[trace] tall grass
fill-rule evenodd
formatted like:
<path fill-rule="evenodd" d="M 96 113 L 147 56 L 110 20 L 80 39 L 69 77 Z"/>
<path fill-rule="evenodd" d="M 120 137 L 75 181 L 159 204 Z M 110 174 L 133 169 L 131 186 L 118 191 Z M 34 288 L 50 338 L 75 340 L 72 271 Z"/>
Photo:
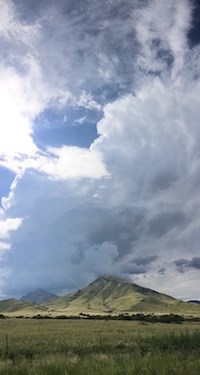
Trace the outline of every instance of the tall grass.
<path fill-rule="evenodd" d="M 12 319 L 0 323 L 0 375 L 97 375 L 194 375 L 200 375 L 200 333 L 198 324 L 176 325 L 154 325 L 150 324 L 144 325 L 134 322 L 112 322 L 84 321 L 78 322 L 74 321 L 60 322 L 56 321 L 52 322 L 47 321 L 43 322 Z"/>

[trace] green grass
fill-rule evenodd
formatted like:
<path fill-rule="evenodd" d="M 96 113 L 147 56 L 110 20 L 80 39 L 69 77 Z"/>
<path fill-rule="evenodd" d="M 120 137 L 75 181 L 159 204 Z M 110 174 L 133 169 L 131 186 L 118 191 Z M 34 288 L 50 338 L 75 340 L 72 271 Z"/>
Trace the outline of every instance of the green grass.
<path fill-rule="evenodd" d="M 143 324 L 131 321 L 62 320 L 7 319 L 6 319 L 0 321 L 0 375 L 89 375 L 110 375 L 114 374 L 123 375 L 200 375 L 200 324 L 196 323 L 170 324 Z"/>

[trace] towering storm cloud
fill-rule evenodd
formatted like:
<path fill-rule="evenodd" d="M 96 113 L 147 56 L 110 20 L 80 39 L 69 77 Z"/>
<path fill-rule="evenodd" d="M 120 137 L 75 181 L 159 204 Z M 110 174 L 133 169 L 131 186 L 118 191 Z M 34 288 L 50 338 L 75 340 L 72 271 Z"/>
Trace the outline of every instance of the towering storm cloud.
<path fill-rule="evenodd" d="M 0 190 L 1 196 L 0 223 L 0 290 L 2 296 L 20 295 L 39 287 L 60 293 L 81 287 L 104 273 L 123 276 L 138 283 L 180 298 L 199 298 L 199 233 L 200 211 L 199 199 L 200 175 L 200 129 L 199 125 L 200 111 L 199 99 L 200 85 L 200 50 L 198 42 L 199 26 L 194 16 L 198 10 L 196 2 L 184 0 L 150 0 L 84 1 L 50 1 L 18 2 L 1 0 L 0 37 L 1 48 L 4 52 L 0 64 L 1 85 L 0 90 Z"/>

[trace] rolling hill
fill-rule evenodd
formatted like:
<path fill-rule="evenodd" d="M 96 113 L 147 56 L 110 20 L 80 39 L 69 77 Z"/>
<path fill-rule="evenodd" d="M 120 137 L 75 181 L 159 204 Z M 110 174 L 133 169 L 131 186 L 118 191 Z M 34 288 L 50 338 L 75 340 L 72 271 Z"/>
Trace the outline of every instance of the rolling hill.
<path fill-rule="evenodd" d="M 44 307 L 40 307 L 31 303 L 20 301 L 16 299 L 12 298 L 13 299 L 9 299 L 1 301 L 0 302 L 0 312 L 1 314 L 5 314 L 5 313 L 12 316 L 12 315 L 16 316 L 17 315 L 21 315 L 28 316 L 40 313 L 46 311 L 46 308 Z"/>
<path fill-rule="evenodd" d="M 169 296 L 138 285 L 133 283 L 128 282 L 113 276 L 105 275 L 97 279 L 82 289 L 62 297 L 58 297 L 39 304 L 27 302 L 23 300 L 19 301 L 15 299 L 0 301 L 0 313 L 7 313 L 8 315 L 17 316 L 21 315 L 32 316 L 37 314 L 54 316 L 61 315 L 77 315 L 84 314 L 95 315 L 99 314 L 104 315 L 111 314 L 116 315 L 122 313 L 135 314 L 133 313 L 160 314 L 165 314 L 172 313 L 186 315 L 200 316 L 200 305 L 181 301 Z"/>

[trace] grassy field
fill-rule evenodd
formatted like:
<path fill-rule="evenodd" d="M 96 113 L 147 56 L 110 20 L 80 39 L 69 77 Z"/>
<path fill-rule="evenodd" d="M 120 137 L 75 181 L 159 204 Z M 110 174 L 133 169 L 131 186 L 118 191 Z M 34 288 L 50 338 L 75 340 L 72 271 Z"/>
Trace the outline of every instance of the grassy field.
<path fill-rule="evenodd" d="M 200 375 L 200 324 L 196 323 L 170 324 L 152 324 L 148 323 L 142 324 L 137 322 L 123 321 L 70 320 L 1 319 L 0 324 L 0 375 L 79 375 L 111 375 L 115 374 L 124 375 Z"/>

